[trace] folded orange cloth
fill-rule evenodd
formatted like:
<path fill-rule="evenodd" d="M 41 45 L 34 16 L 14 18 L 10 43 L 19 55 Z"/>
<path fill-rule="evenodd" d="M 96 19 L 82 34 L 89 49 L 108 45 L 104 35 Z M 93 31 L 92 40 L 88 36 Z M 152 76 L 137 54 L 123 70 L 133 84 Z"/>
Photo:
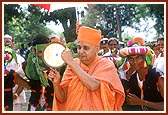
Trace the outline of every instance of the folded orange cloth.
<path fill-rule="evenodd" d="M 134 38 L 133 39 L 134 44 L 135 43 L 139 43 L 140 45 L 144 45 L 144 39 L 140 37 L 136 37 Z"/>
<path fill-rule="evenodd" d="M 96 46 L 100 46 L 99 45 L 101 38 L 101 32 L 102 31 L 98 30 L 84 26 L 81 26 L 79 30 L 78 37 L 78 42 L 83 41 L 87 42 Z"/>

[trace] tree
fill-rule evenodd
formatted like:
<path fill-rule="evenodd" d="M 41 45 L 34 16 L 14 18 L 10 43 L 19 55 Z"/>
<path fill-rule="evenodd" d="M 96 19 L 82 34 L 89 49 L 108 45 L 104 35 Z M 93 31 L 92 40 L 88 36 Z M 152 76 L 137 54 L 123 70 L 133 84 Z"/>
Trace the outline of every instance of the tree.
<path fill-rule="evenodd" d="M 164 34 L 164 4 L 92 4 L 90 8 L 88 9 L 87 10 L 87 15 L 84 15 L 86 16 L 82 18 L 82 25 L 85 25 L 91 27 L 96 28 L 101 30 L 104 37 L 118 37 L 121 42 L 122 40 L 121 35 L 124 30 L 124 27 L 132 27 L 136 29 L 136 30 L 140 30 L 140 28 L 135 24 L 138 24 L 142 18 L 146 20 L 151 17 L 152 17 L 153 20 L 156 20 L 156 23 L 154 27 L 157 31 L 158 32 L 158 36 Z M 23 9 L 17 4 L 5 4 L 4 7 L 4 32 L 10 34 L 14 34 L 14 37 L 18 39 L 18 41 L 23 42 L 24 42 L 23 38 L 27 41 L 31 40 L 35 35 L 40 34 L 50 35 L 50 34 L 54 32 L 45 27 L 47 22 L 54 21 L 56 25 L 60 23 L 63 25 L 64 31 L 63 33 L 67 42 L 73 42 L 76 38 L 76 30 L 75 26 L 76 22 L 76 10 L 74 7 L 57 10 L 54 11 L 49 13 L 43 9 L 30 5 L 29 4 L 28 9 Z M 146 31 L 148 30 L 143 29 Z"/>
<path fill-rule="evenodd" d="M 23 18 L 24 16 L 24 14 L 21 9 L 20 5 L 16 4 L 11 4 L 13 5 L 9 4 L 5 4 L 4 7 L 4 33 L 9 33 L 10 35 L 9 31 L 10 29 L 8 25 L 14 18 Z"/>
<path fill-rule="evenodd" d="M 34 36 L 42 33 L 46 35 L 53 33 L 53 31 L 46 31 L 47 29 L 45 26 L 47 22 L 54 21 L 56 25 L 60 23 L 63 25 L 64 31 L 63 33 L 66 40 L 66 42 L 71 42 L 75 40 L 77 35 L 76 34 L 76 30 L 75 26 L 76 22 L 76 11 L 75 7 L 62 9 L 51 12 L 50 13 L 43 9 L 30 4 L 28 7 L 27 11 L 22 9 L 20 6 L 21 5 L 8 4 L 10 5 L 5 5 L 5 10 L 4 14 L 7 15 L 6 17 L 5 18 L 5 27 L 4 27 L 6 31 L 4 32 L 10 34 L 9 32 L 11 29 L 12 23 L 10 23 L 10 28 L 8 22 L 10 22 L 14 20 L 18 20 L 17 24 L 15 24 L 16 27 L 16 25 L 23 29 L 24 31 L 24 32 L 20 30 L 18 34 L 22 33 L 22 36 L 25 31 L 27 33 L 27 34 L 24 34 L 25 37 L 28 37 L 25 39 L 30 39 Z M 7 9 L 11 9 L 9 10 L 13 12 L 12 13 L 7 11 Z M 9 17 L 7 18 L 6 18 L 7 16 Z M 22 13 L 23 15 L 20 14 Z M 28 33 L 29 35 L 27 35 Z M 19 12 L 20 11 L 22 12 Z"/>
<path fill-rule="evenodd" d="M 76 38 L 76 32 L 75 28 L 76 20 L 76 11 L 75 7 L 71 7 L 73 8 L 68 8 L 57 10 L 54 11 L 50 13 L 50 15 L 45 17 L 45 20 L 50 21 L 54 21 L 57 25 L 58 21 L 62 24 L 62 25 L 64 29 L 64 33 L 63 31 L 67 44 L 69 42 L 73 42 Z"/>
<path fill-rule="evenodd" d="M 31 41 L 36 35 L 41 34 L 48 36 L 52 33 L 53 33 L 53 31 L 49 29 L 45 26 L 46 24 L 44 18 L 43 20 L 43 15 L 44 15 L 48 12 L 42 11 L 39 10 L 41 9 L 35 8 L 29 5 L 28 9 L 23 9 L 20 5 L 10 4 L 5 4 L 4 7 L 4 32 L 5 34 L 9 34 L 13 36 L 14 39 L 15 37 L 15 42 L 20 44 L 15 45 L 17 46 L 18 48 L 21 43 L 27 43 Z"/>
<path fill-rule="evenodd" d="M 98 21 L 96 22 L 91 24 L 93 24 L 92 26 L 96 28 L 101 29 L 102 32 L 104 36 L 109 38 L 110 37 L 116 37 L 120 39 L 122 42 L 121 34 L 123 30 L 120 28 L 123 26 L 130 26 L 132 23 L 132 21 L 129 21 L 134 17 L 135 13 L 134 10 L 136 6 L 136 5 L 131 4 L 125 5 L 127 4 L 95 4 L 97 5 L 92 5 L 92 6 L 89 10 L 87 15 L 87 19 L 84 20 L 87 21 L 83 23 L 86 24 L 88 23 L 86 22 L 91 22 L 90 19 L 90 17 L 95 17 L 95 19 L 94 20 Z"/>
<path fill-rule="evenodd" d="M 154 19 L 156 19 L 156 25 L 155 23 L 154 27 L 156 30 L 158 34 L 158 36 L 163 36 L 164 32 L 164 4 L 148 4 L 145 6 L 149 8 L 149 16 L 153 18 Z"/>
<path fill-rule="evenodd" d="M 159 34 L 163 35 L 164 25 L 163 27 L 164 21 L 164 5 L 162 4 L 154 4 L 156 5 L 150 4 L 152 5 L 146 4 L 94 4 L 88 11 L 88 13 L 82 23 L 84 24 L 82 25 L 88 25 L 95 28 L 100 29 L 105 37 L 118 37 L 121 42 L 122 40 L 121 35 L 125 27 L 131 27 L 137 29 L 135 30 L 140 30 L 140 26 L 136 26 L 140 21 L 142 19 L 146 20 L 150 18 L 151 17 L 156 20 L 155 28 L 158 33 Z M 157 10 L 155 9 L 159 9 L 159 11 Z M 148 30 L 143 30 L 146 31 Z"/>

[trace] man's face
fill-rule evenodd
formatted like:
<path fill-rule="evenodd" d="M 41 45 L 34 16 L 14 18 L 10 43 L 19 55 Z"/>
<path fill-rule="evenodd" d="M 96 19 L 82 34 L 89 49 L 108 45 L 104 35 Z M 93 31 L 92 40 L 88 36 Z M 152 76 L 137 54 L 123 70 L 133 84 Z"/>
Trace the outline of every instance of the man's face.
<path fill-rule="evenodd" d="M 11 38 L 4 38 L 4 45 L 6 46 L 10 46 L 8 47 L 13 48 L 13 42 Z"/>
<path fill-rule="evenodd" d="M 158 46 L 154 46 L 153 48 L 153 52 L 154 51 L 156 56 L 158 56 L 160 52 L 160 50 Z"/>
<path fill-rule="evenodd" d="M 137 70 L 141 68 L 141 64 L 143 60 L 143 57 L 140 55 L 135 55 L 133 56 L 129 56 L 128 59 L 130 66 L 134 67 L 136 71 Z"/>
<path fill-rule="evenodd" d="M 93 45 L 83 41 L 84 42 L 78 42 L 77 50 L 78 56 L 78 57 L 83 63 L 87 65 L 91 64 L 94 60 L 96 56 L 99 49 L 99 48 Z"/>
<path fill-rule="evenodd" d="M 38 57 L 42 59 L 43 53 L 43 51 L 37 51 L 37 53 Z"/>
<path fill-rule="evenodd" d="M 157 43 L 161 53 L 162 52 L 164 51 L 164 41 L 163 40 L 159 40 L 158 43 Z"/>
<path fill-rule="evenodd" d="M 65 44 L 65 43 L 61 38 L 57 37 L 52 37 L 51 39 L 50 37 L 51 42 L 59 42 L 63 44 Z"/>
<path fill-rule="evenodd" d="M 56 37 L 52 37 L 50 40 L 52 41 L 50 42 L 60 42 L 61 41 L 60 38 Z"/>
<path fill-rule="evenodd" d="M 108 43 L 109 49 L 113 50 L 114 48 L 118 49 L 118 45 L 116 41 L 114 40 L 113 40 Z"/>
<path fill-rule="evenodd" d="M 102 49 L 107 50 L 108 50 L 108 41 L 102 41 L 100 44 Z"/>

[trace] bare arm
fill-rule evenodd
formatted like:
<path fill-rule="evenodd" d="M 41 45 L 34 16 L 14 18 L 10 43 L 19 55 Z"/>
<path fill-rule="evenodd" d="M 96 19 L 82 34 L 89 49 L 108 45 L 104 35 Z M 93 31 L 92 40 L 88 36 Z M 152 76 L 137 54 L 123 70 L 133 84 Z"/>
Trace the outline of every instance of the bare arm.
<path fill-rule="evenodd" d="M 27 88 L 29 90 L 31 88 L 27 81 L 20 77 L 18 73 L 16 76 L 16 82 L 14 82 L 20 86 Z"/>
<path fill-rule="evenodd" d="M 19 96 L 22 91 L 23 91 L 24 87 L 19 85 L 17 89 L 13 95 L 14 100 L 15 99 Z"/>
<path fill-rule="evenodd" d="M 70 66 L 71 66 L 72 69 L 81 81 L 86 87 L 92 91 L 98 89 L 100 84 L 100 81 L 94 78 L 84 71 L 73 59 L 71 51 L 68 49 L 67 49 L 62 53 L 62 57 L 65 62 Z"/>
<path fill-rule="evenodd" d="M 92 91 L 93 91 L 99 88 L 100 82 L 100 81 L 94 78 L 84 71 L 75 61 L 71 61 L 69 64 L 72 68 L 72 69 L 76 74 L 80 80 L 86 87 Z"/>

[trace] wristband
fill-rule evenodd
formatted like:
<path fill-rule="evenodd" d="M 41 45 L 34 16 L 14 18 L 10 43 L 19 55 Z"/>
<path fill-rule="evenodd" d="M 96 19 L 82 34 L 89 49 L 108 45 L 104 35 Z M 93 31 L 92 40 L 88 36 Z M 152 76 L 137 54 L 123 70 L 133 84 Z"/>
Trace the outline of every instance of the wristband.
<path fill-rule="evenodd" d="M 17 97 L 18 97 L 18 94 L 17 93 L 13 94 Z"/>

